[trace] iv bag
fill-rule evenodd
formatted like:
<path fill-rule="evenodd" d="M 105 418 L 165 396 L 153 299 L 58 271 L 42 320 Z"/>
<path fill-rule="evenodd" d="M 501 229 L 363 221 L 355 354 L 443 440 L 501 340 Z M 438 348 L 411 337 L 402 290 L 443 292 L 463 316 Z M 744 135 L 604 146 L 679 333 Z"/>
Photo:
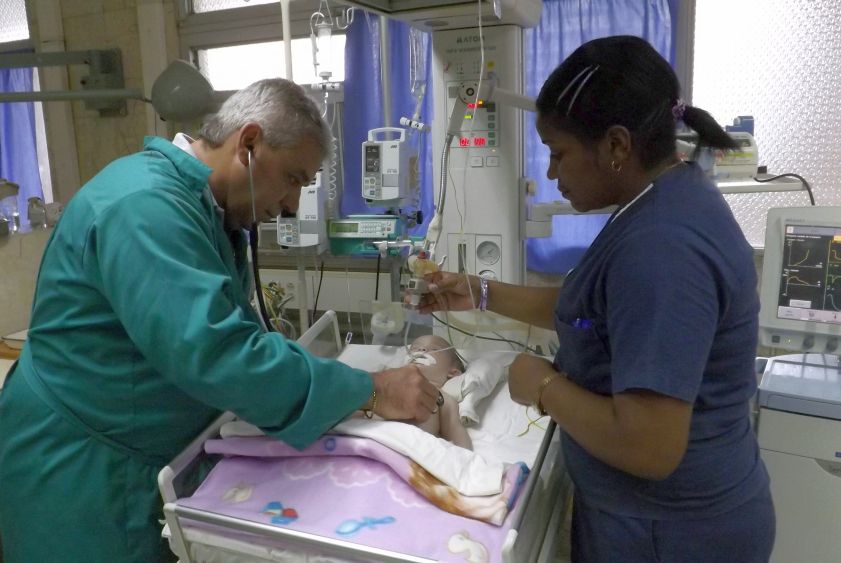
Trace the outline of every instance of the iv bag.
<path fill-rule="evenodd" d="M 315 25 L 318 72 L 320 78 L 327 79 L 332 75 L 332 56 L 331 49 L 332 27 L 329 22 L 322 22 Z"/>

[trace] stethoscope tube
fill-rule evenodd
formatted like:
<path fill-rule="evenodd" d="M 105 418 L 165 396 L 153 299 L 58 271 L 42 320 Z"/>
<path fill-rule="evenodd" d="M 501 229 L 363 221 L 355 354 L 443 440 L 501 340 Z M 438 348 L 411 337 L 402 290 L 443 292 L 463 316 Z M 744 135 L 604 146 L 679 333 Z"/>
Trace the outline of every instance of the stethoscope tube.
<path fill-rule="evenodd" d="M 277 332 L 268 314 L 260 279 L 258 262 L 259 224 L 256 217 L 256 204 L 254 196 L 254 190 L 252 168 L 252 149 L 248 149 L 248 166 L 249 186 L 252 208 L 252 223 L 249 233 L 249 244 L 251 251 L 251 257 L 252 271 L 260 314 L 265 326 L 267 332 Z"/>
<path fill-rule="evenodd" d="M 259 223 L 254 223 L 249 232 L 249 243 L 251 250 L 251 258 L 252 270 L 260 315 L 265 325 L 267 332 L 277 332 L 267 312 L 265 301 L 259 274 L 258 257 L 258 237 Z"/>

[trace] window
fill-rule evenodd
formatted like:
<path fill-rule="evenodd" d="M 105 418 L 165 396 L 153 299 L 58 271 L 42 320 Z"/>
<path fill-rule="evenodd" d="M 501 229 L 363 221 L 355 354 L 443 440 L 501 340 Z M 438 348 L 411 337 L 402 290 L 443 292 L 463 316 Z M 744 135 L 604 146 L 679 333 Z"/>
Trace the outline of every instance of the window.
<path fill-rule="evenodd" d="M 52 201 L 52 190 L 44 124 L 42 103 L 29 102 L 4 103 L 3 125 L 0 136 L 0 176 L 20 185 L 17 206 L 21 216 L 21 225 L 24 230 L 28 229 L 27 200 L 31 197 L 39 197 L 48 203 Z M 0 54 L 18 54 L 32 51 L 25 0 L 2 0 L 0 4 Z M 31 68 L 1 68 L 0 73 L 0 92 L 29 92 L 39 90 L 38 73 Z"/>
<path fill-rule="evenodd" d="M 0 4 L 0 43 L 5 43 L 29 39 L 30 38 L 26 14 L 25 0 L 3 0 Z"/>
<path fill-rule="evenodd" d="M 277 4 L 280 0 L 192 0 L 192 8 L 195 13 L 202 13 L 243 7 L 264 4 Z"/>
<path fill-rule="evenodd" d="M 282 25 L 280 3 L 273 0 L 192 0 L 180 29 L 183 57 L 194 62 L 217 90 L 229 90 L 241 88 L 259 79 L 285 76 L 285 61 L 282 42 Z M 324 10 L 317 0 L 296 0 L 290 7 L 290 29 L 292 37 L 293 79 L 301 85 L 322 81 L 315 73 L 310 35 L 310 16 L 319 9 Z M 319 71 L 328 70 L 332 73 L 330 81 L 344 81 L 344 55 L 345 35 L 335 27 L 328 42 L 329 48 L 319 56 Z M 329 9 L 337 18 L 341 7 L 335 2 Z"/>
<path fill-rule="evenodd" d="M 729 124 L 738 115 L 753 115 L 760 162 L 773 174 L 793 172 L 804 176 L 813 186 L 817 205 L 841 205 L 841 184 L 836 180 L 841 174 L 836 138 L 837 94 L 841 89 L 841 76 L 835 63 L 841 50 L 841 4 L 835 0 L 815 0 L 807 2 L 792 2 L 788 0 L 764 0 L 760 9 L 757 2 L 737 2 L 718 0 L 696 0 L 693 87 L 692 103 L 708 111 L 722 124 Z M 772 207 L 806 206 L 810 203 L 804 191 L 726 196 L 748 239 L 754 246 L 763 246 L 767 210 Z"/>
<path fill-rule="evenodd" d="M 285 61 L 282 41 L 273 41 L 197 50 L 198 67 L 211 83 L 216 90 L 233 90 L 242 88 L 259 79 L 285 76 Z M 312 45 L 310 38 L 292 39 L 292 48 L 293 80 L 300 84 L 309 84 L 322 81 L 315 73 L 313 64 Z M 344 81 L 344 57 L 345 35 L 332 35 L 330 42 L 329 69 L 332 74 L 330 81 Z M 320 58 L 320 72 L 326 65 Z"/>

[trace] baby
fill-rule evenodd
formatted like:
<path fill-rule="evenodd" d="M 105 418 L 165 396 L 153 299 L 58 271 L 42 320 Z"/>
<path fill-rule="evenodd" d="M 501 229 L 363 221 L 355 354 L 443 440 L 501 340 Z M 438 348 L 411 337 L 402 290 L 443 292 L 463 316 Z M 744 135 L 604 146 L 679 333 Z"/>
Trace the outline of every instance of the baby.
<path fill-rule="evenodd" d="M 417 364 L 421 372 L 428 380 L 440 390 L 448 380 L 462 373 L 465 368 L 454 348 L 443 338 L 433 335 L 424 335 L 415 339 L 409 347 L 409 363 Z M 418 425 L 422 429 L 434 435 L 439 436 L 463 448 L 472 449 L 472 444 L 469 436 L 460 419 L 457 400 L 442 390 L 443 403 L 438 410 L 425 422 Z"/>

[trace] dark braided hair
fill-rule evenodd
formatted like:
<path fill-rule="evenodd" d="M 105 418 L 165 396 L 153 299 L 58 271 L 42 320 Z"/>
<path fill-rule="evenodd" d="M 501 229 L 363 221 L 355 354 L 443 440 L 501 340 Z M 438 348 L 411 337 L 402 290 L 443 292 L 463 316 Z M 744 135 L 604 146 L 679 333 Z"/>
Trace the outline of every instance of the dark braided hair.
<path fill-rule="evenodd" d="M 676 135 L 676 115 L 672 112 L 679 102 L 679 83 L 670 65 L 643 39 L 632 36 L 614 36 L 589 41 L 581 46 L 553 71 L 542 87 L 537 100 L 538 117 L 549 125 L 571 134 L 581 141 L 592 144 L 604 136 L 610 126 L 623 125 L 631 134 L 633 146 L 644 169 L 648 170 L 675 153 Z M 735 141 L 719 126 L 708 112 L 692 106 L 681 107 L 683 122 L 698 134 L 700 145 L 732 150 L 737 147 Z"/>

